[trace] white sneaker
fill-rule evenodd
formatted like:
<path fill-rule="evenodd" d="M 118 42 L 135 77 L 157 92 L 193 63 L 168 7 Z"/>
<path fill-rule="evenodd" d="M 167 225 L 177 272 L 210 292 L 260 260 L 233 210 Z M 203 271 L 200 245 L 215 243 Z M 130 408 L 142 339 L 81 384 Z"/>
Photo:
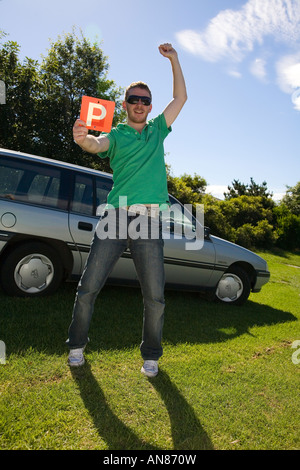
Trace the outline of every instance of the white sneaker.
<path fill-rule="evenodd" d="M 158 362 L 154 360 L 145 360 L 141 370 L 142 373 L 149 377 L 155 377 L 158 373 Z"/>
<path fill-rule="evenodd" d="M 71 349 L 69 353 L 68 362 L 68 363 L 71 367 L 75 367 L 82 366 L 85 362 L 84 356 L 83 354 L 84 348 L 80 348 L 76 349 Z"/>

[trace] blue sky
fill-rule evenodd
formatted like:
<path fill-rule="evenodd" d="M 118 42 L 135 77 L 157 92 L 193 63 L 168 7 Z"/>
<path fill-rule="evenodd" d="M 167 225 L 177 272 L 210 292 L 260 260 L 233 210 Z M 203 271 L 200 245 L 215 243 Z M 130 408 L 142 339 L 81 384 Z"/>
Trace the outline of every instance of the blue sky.
<path fill-rule="evenodd" d="M 158 45 L 163 42 L 171 42 L 178 52 L 187 84 L 188 101 L 173 126 L 173 131 L 165 141 L 166 159 L 170 165 L 174 176 L 197 173 L 206 179 L 208 186 L 207 191 L 220 197 L 235 178 L 247 184 L 252 176 L 256 184 L 266 181 L 276 200 L 286 190 L 286 186 L 294 186 L 300 179 L 300 0 L 185 0 L 138 0 L 95 0 L 89 3 L 78 0 L 54 0 L 47 2 L 36 0 L 0 0 L 0 29 L 9 34 L 8 38 L 18 42 L 21 47 L 21 59 L 26 56 L 39 60 L 46 54 L 51 41 L 55 41 L 59 35 L 71 32 L 74 25 L 92 40 L 98 39 L 109 64 L 109 76 L 118 86 L 125 87 L 133 81 L 142 80 L 149 84 L 153 95 L 152 117 L 161 112 L 172 97 L 172 77 L 169 61 L 159 54 Z"/>

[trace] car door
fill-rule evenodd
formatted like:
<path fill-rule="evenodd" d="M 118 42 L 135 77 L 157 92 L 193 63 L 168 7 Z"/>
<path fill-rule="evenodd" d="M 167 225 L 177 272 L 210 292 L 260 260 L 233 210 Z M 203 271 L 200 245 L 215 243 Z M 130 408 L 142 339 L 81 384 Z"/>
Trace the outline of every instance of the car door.
<path fill-rule="evenodd" d="M 70 237 L 68 225 L 67 200 L 66 194 L 68 186 L 67 173 L 58 167 L 31 159 L 16 158 L 12 156 L 6 157 L 1 155 L 0 170 L 0 216 L 1 220 L 0 228 L 14 235 L 18 234 L 23 236 L 27 239 L 32 236 L 36 239 L 49 238 L 70 242 Z"/>
<path fill-rule="evenodd" d="M 196 220 L 188 210 L 174 198 L 170 197 L 171 206 L 169 211 L 163 214 L 163 227 L 164 247 L 165 263 L 166 285 L 197 289 L 211 286 L 211 280 L 215 265 L 215 248 L 209 237 L 205 237 L 204 228 L 203 226 L 199 232 L 203 239 L 199 240 L 199 248 L 195 249 L 197 241 Z"/>
<path fill-rule="evenodd" d="M 74 174 L 73 190 L 73 194 L 70 205 L 69 220 L 70 231 L 72 235 L 73 241 L 71 248 L 73 252 L 74 261 L 75 259 L 73 274 L 77 275 L 81 273 L 89 252 L 90 246 L 99 217 L 97 214 L 97 207 L 106 204 L 107 196 L 112 187 L 112 178 L 104 176 L 99 176 L 79 172 Z M 122 280 L 131 280 L 135 279 L 135 270 L 132 260 L 127 256 L 123 256 L 117 263 L 110 276 L 111 279 Z"/>

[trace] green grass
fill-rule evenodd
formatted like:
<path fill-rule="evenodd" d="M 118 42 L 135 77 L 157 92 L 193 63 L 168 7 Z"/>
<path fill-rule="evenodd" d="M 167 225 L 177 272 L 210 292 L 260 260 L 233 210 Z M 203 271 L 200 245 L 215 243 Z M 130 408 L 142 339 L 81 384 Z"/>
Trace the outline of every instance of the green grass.
<path fill-rule="evenodd" d="M 76 286 L 67 283 L 54 296 L 42 299 L 13 299 L 0 293 L 0 339 L 6 343 L 7 353 L 6 364 L 0 365 L 0 449 L 69 449 L 128 450 L 271 449 L 299 449 L 299 406 L 300 364 L 292 363 L 292 342 L 300 339 L 300 255 L 282 252 L 277 254 L 263 253 L 269 264 L 271 279 L 259 294 L 251 294 L 249 301 L 242 307 L 230 307 L 210 302 L 194 294 L 167 291 L 164 336 L 164 354 L 160 362 L 160 373 L 155 379 L 148 379 L 140 373 L 141 361 L 139 349 L 142 321 L 142 298 L 139 290 L 113 287 L 106 287 L 98 298 L 90 332 L 91 341 L 86 351 L 87 365 L 72 372 L 66 364 L 68 351 L 65 346 Z"/>

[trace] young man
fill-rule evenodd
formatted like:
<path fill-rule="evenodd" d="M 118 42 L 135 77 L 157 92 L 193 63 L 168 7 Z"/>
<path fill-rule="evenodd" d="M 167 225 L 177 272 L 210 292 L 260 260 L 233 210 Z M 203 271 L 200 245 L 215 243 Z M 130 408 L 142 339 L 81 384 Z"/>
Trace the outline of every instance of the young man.
<path fill-rule="evenodd" d="M 95 233 L 85 268 L 78 286 L 68 340 L 70 350 L 69 359 L 69 366 L 79 366 L 84 364 L 83 351 L 88 341 L 88 332 L 96 298 L 115 264 L 127 247 L 130 249 L 140 283 L 144 302 L 144 310 L 142 340 L 140 348 L 144 362 L 141 372 L 152 378 L 158 373 L 158 360 L 163 353 L 161 343 L 164 312 L 164 278 L 163 243 L 160 226 L 157 237 L 150 237 L 154 225 L 159 225 L 159 207 L 168 203 L 168 195 L 163 143 L 187 98 L 185 82 L 177 54 L 171 44 L 161 44 L 159 48 L 160 53 L 171 61 L 173 77 L 173 98 L 161 114 L 148 122 L 147 118 L 152 109 L 152 98 L 150 90 L 144 82 L 135 82 L 127 88 L 123 107 L 127 113 L 127 124 L 120 124 L 108 134 L 102 134 L 97 138 L 89 134 L 83 121 L 77 120 L 73 128 L 74 141 L 84 150 L 102 157 L 109 157 L 114 177 L 114 185 L 108 196 L 108 208 L 101 217 Z M 105 222 L 111 210 L 116 210 L 116 236 L 104 238 L 99 235 L 100 224 Z M 146 223 L 148 236 L 130 236 L 130 224 L 136 222 L 138 216 Z M 120 207 L 120 203 L 125 197 L 126 205 Z M 138 210 L 134 212 L 132 208 L 137 206 Z"/>

